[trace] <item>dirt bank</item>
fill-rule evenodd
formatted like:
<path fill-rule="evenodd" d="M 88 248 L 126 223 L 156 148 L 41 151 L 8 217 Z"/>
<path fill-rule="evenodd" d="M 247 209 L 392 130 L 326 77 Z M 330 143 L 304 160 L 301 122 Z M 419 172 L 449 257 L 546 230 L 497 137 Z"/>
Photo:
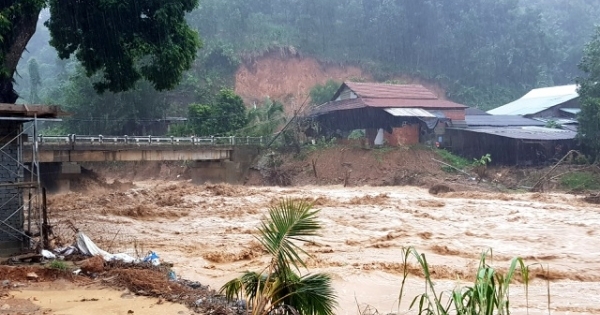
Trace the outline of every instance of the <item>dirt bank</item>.
<path fill-rule="evenodd" d="M 285 103 L 287 113 L 292 114 L 306 99 L 311 88 L 317 84 L 323 84 L 330 79 L 340 82 L 350 79 L 372 80 L 371 76 L 358 67 L 354 66 L 346 66 L 338 64 L 329 64 L 321 63 L 314 58 L 284 57 L 276 53 L 271 53 L 264 56 L 242 64 L 235 75 L 235 92 L 244 98 L 246 104 L 261 103 L 266 96 Z"/>
<path fill-rule="evenodd" d="M 293 56 L 288 54 L 284 55 L 278 52 L 270 52 L 261 57 L 255 58 L 242 63 L 235 75 L 235 92 L 241 96 L 249 106 L 255 102 L 259 104 L 267 97 L 283 102 L 286 106 L 286 113 L 291 114 L 306 100 L 311 88 L 318 84 L 323 84 L 330 79 L 340 82 L 348 80 L 374 81 L 373 75 L 359 65 L 349 65 L 341 63 L 322 62 L 312 57 L 302 57 L 297 54 Z M 418 78 L 406 75 L 395 75 L 386 79 L 405 84 L 421 84 L 432 90 L 441 98 L 445 98 L 445 90 L 438 84 L 422 80 Z"/>

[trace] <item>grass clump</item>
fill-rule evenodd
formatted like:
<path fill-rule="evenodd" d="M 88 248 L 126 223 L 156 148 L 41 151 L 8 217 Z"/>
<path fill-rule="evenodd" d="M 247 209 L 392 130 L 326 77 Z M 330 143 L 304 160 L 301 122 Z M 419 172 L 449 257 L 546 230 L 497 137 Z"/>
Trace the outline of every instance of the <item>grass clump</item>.
<path fill-rule="evenodd" d="M 53 260 L 48 266 L 48 268 L 63 271 L 68 271 L 69 269 L 69 267 L 66 262 L 58 260 Z"/>
<path fill-rule="evenodd" d="M 487 256 L 491 251 L 482 253 L 474 282 L 469 286 L 461 286 L 446 294 L 442 292 L 437 292 L 430 272 L 429 265 L 424 254 L 419 254 L 413 247 L 403 249 L 403 260 L 404 266 L 403 277 L 399 299 L 401 304 L 406 279 L 409 273 L 409 267 L 408 260 L 412 257 L 416 259 L 425 277 L 425 292 L 415 297 L 410 305 L 410 310 L 417 309 L 417 314 L 436 315 L 499 315 L 510 314 L 509 305 L 509 288 L 514 276 L 518 273 L 525 286 L 526 298 L 528 294 L 529 267 L 525 265 L 521 258 L 514 258 L 505 274 L 487 264 Z"/>
<path fill-rule="evenodd" d="M 600 177 L 596 174 L 592 173 L 580 172 L 575 172 L 566 174 L 561 177 L 560 182 L 561 186 L 567 189 L 574 190 L 596 190 L 600 189 Z"/>
<path fill-rule="evenodd" d="M 472 165 L 474 162 L 467 159 L 456 155 L 444 149 L 441 149 L 436 151 L 443 161 L 461 170 L 466 168 Z M 456 170 L 450 167 L 444 166 L 443 165 L 442 169 L 447 172 L 455 172 Z"/>

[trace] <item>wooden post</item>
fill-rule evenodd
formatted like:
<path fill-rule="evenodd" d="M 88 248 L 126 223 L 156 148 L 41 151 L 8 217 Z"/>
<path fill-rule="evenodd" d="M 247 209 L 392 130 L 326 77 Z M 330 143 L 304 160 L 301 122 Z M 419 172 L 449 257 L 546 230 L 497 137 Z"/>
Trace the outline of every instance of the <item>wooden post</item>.
<path fill-rule="evenodd" d="M 43 249 L 45 249 L 49 248 L 49 241 L 50 227 L 48 222 L 47 205 L 47 199 L 46 188 L 42 186 L 42 212 L 43 220 L 41 232 L 42 234 L 43 245 Z"/>

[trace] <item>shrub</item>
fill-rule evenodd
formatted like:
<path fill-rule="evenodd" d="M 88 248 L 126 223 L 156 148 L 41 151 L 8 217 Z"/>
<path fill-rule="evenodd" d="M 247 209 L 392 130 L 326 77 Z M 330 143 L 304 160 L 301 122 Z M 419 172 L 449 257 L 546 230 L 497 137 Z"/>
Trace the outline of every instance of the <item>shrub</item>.
<path fill-rule="evenodd" d="M 439 149 L 441 150 L 437 150 L 438 155 L 446 162 L 454 167 L 458 168 L 459 169 L 463 169 L 473 164 L 472 163 L 472 162 L 465 158 L 456 155 L 444 149 Z M 443 165 L 442 169 L 447 172 L 455 172 L 455 170 L 449 167 Z"/>
<path fill-rule="evenodd" d="M 574 172 L 572 173 L 568 173 L 561 177 L 560 182 L 563 187 L 567 189 L 574 190 L 596 190 L 600 189 L 600 177 L 594 173 Z"/>
<path fill-rule="evenodd" d="M 67 271 L 69 268 L 67 264 L 63 261 L 57 260 L 53 260 L 49 265 L 48 267 L 51 269 L 56 269 L 62 271 Z"/>

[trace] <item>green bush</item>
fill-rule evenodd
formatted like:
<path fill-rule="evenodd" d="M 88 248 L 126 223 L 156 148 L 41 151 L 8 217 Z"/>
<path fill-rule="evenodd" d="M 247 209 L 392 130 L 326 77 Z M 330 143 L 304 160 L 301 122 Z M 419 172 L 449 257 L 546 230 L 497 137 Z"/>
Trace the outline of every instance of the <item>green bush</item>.
<path fill-rule="evenodd" d="M 443 161 L 459 169 L 463 169 L 472 165 L 473 162 L 465 158 L 455 155 L 452 153 L 444 149 L 441 149 L 436 151 Z M 442 166 L 442 169 L 447 172 L 455 172 L 455 170 L 451 168 L 446 166 Z"/>
<path fill-rule="evenodd" d="M 67 271 L 69 268 L 66 262 L 58 260 L 53 260 L 49 265 L 48 267 L 51 269 L 55 269 L 63 271 Z"/>
<path fill-rule="evenodd" d="M 600 178 L 597 174 L 591 173 L 578 172 L 569 173 L 562 176 L 560 180 L 561 186 L 567 189 L 574 190 L 596 190 L 600 189 Z"/>

